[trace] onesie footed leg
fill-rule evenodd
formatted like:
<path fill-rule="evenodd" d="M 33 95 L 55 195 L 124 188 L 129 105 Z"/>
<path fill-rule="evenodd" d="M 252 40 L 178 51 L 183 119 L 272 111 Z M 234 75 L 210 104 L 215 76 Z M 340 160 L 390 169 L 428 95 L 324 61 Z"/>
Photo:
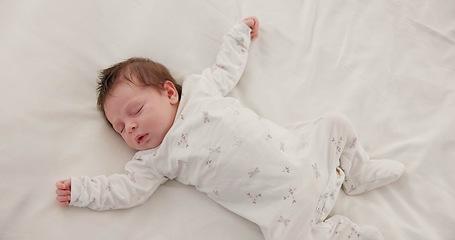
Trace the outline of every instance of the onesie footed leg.
<path fill-rule="evenodd" d="M 353 222 L 348 218 L 343 216 L 335 215 L 323 221 L 314 225 L 311 231 L 312 239 L 320 239 L 343 240 L 347 239 L 352 240 L 384 240 L 382 235 L 376 227 L 368 225 L 358 225 Z"/>
<path fill-rule="evenodd" d="M 384 186 L 397 180 L 404 173 L 404 165 L 397 161 L 385 159 L 377 160 L 370 160 L 369 155 L 358 141 L 357 135 L 350 121 L 342 115 L 338 115 L 330 114 L 325 117 L 331 121 L 333 135 L 332 142 L 337 151 L 341 152 L 339 164 L 345 173 L 345 181 L 342 186 L 344 191 L 349 195 L 357 195 Z"/>
<path fill-rule="evenodd" d="M 352 166 L 350 166 L 349 174 L 346 175 L 345 180 L 342 186 L 344 191 L 348 195 L 357 195 L 384 186 L 393 182 L 397 180 L 403 173 L 405 168 L 403 164 L 397 161 L 393 160 L 384 159 L 376 160 L 371 160 L 357 159 L 358 161 L 353 161 Z"/>
<path fill-rule="evenodd" d="M 325 175 L 317 170 L 323 167 L 330 170 L 326 176 L 329 176 L 339 165 L 345 174 L 345 180 L 342 186 L 343 190 L 349 195 L 357 195 L 384 186 L 397 180 L 404 173 L 404 165 L 397 161 L 384 159 L 378 160 L 370 160 L 369 155 L 364 149 L 359 141 L 355 130 L 350 120 L 343 115 L 330 113 L 323 116 L 315 121 L 299 123 L 286 127 L 297 135 L 307 138 L 313 137 L 322 142 L 307 147 L 312 148 L 321 147 L 321 151 L 324 151 L 326 145 L 328 155 L 324 155 L 323 159 L 329 159 L 325 166 L 320 162 L 313 166 L 316 176 Z M 309 134 L 301 129 L 309 130 L 307 129 L 312 126 L 316 126 L 314 131 Z M 317 141 L 308 141 L 312 143 Z"/>

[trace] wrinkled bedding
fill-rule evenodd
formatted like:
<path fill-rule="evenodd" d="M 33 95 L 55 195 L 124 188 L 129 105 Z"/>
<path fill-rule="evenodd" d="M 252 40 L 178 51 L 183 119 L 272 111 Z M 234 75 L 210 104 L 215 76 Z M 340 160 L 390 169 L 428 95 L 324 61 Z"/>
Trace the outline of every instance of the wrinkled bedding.
<path fill-rule="evenodd" d="M 348 196 L 341 193 L 332 213 L 347 216 L 355 222 L 377 226 L 386 239 L 420 239 L 445 240 L 454 238 L 455 202 L 455 40 L 455 2 L 446 0 L 348 1 L 257 0 L 239 1 L 198 0 L 192 1 L 163 0 L 143 1 L 0 1 L 0 71 L 1 75 L 0 160 L 0 239 L 16 240 L 35 239 L 238 239 L 263 239 L 258 227 L 221 207 L 193 187 L 170 181 L 161 186 L 143 205 L 131 209 L 102 212 L 76 208 L 60 208 L 55 201 L 55 181 L 71 176 L 110 174 L 123 171 L 124 165 L 134 154 L 110 128 L 96 108 L 96 82 L 99 69 L 134 56 L 148 57 L 165 64 L 179 82 L 188 74 L 198 73 L 213 63 L 224 33 L 236 22 L 247 16 L 257 16 L 262 23 L 259 36 L 252 45 L 246 70 L 238 85 L 230 94 L 262 116 L 284 125 L 292 122 L 312 119 L 329 112 L 343 113 L 353 122 L 364 146 L 374 158 L 390 158 L 398 160 L 406 166 L 406 171 L 400 180 L 383 188 L 357 196 Z"/>

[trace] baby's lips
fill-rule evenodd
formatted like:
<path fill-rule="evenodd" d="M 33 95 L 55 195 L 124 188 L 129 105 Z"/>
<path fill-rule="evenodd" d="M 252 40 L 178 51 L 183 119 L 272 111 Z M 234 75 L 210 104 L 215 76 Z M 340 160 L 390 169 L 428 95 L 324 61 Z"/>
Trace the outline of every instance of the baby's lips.
<path fill-rule="evenodd" d="M 144 140 L 147 136 L 149 134 L 140 134 L 136 136 L 135 139 L 136 143 L 140 144 L 140 143 L 144 142 Z"/>

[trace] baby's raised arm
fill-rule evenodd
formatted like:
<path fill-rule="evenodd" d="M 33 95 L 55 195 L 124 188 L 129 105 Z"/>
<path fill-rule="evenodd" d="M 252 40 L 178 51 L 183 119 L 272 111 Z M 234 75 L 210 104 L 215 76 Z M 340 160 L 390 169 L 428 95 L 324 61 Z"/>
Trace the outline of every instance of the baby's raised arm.
<path fill-rule="evenodd" d="M 67 179 L 65 180 L 61 180 L 56 182 L 56 195 L 57 193 L 56 200 L 58 201 L 59 205 L 64 207 L 68 206 L 71 200 L 71 179 Z"/>
<path fill-rule="evenodd" d="M 197 80 L 196 81 L 202 82 L 206 86 L 210 86 L 210 91 L 214 93 L 219 93 L 223 96 L 225 96 L 236 86 L 242 75 L 246 66 L 249 48 L 251 40 L 257 38 L 259 29 L 259 20 L 255 17 L 247 17 L 233 26 L 223 37 L 223 41 L 216 57 L 215 63 L 210 67 L 205 69 L 202 73 L 204 77 L 200 78 L 199 75 L 195 75 Z M 190 80 L 192 76 L 185 80 Z"/>

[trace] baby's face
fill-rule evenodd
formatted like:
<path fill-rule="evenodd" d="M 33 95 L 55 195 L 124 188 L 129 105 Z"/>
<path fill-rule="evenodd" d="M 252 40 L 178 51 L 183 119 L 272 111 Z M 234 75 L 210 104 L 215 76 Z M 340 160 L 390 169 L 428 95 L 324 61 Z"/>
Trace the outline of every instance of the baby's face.
<path fill-rule="evenodd" d="M 111 95 L 107 97 L 105 104 L 105 111 L 106 117 L 113 127 L 115 131 L 119 133 L 130 148 L 138 150 L 144 150 L 154 148 L 160 145 L 173 123 L 178 107 L 178 93 L 175 87 L 171 82 L 167 81 L 163 84 L 164 89 L 158 89 L 151 87 L 144 87 L 136 83 L 136 81 L 131 82 L 123 80 L 115 84 L 111 92 Z"/>

